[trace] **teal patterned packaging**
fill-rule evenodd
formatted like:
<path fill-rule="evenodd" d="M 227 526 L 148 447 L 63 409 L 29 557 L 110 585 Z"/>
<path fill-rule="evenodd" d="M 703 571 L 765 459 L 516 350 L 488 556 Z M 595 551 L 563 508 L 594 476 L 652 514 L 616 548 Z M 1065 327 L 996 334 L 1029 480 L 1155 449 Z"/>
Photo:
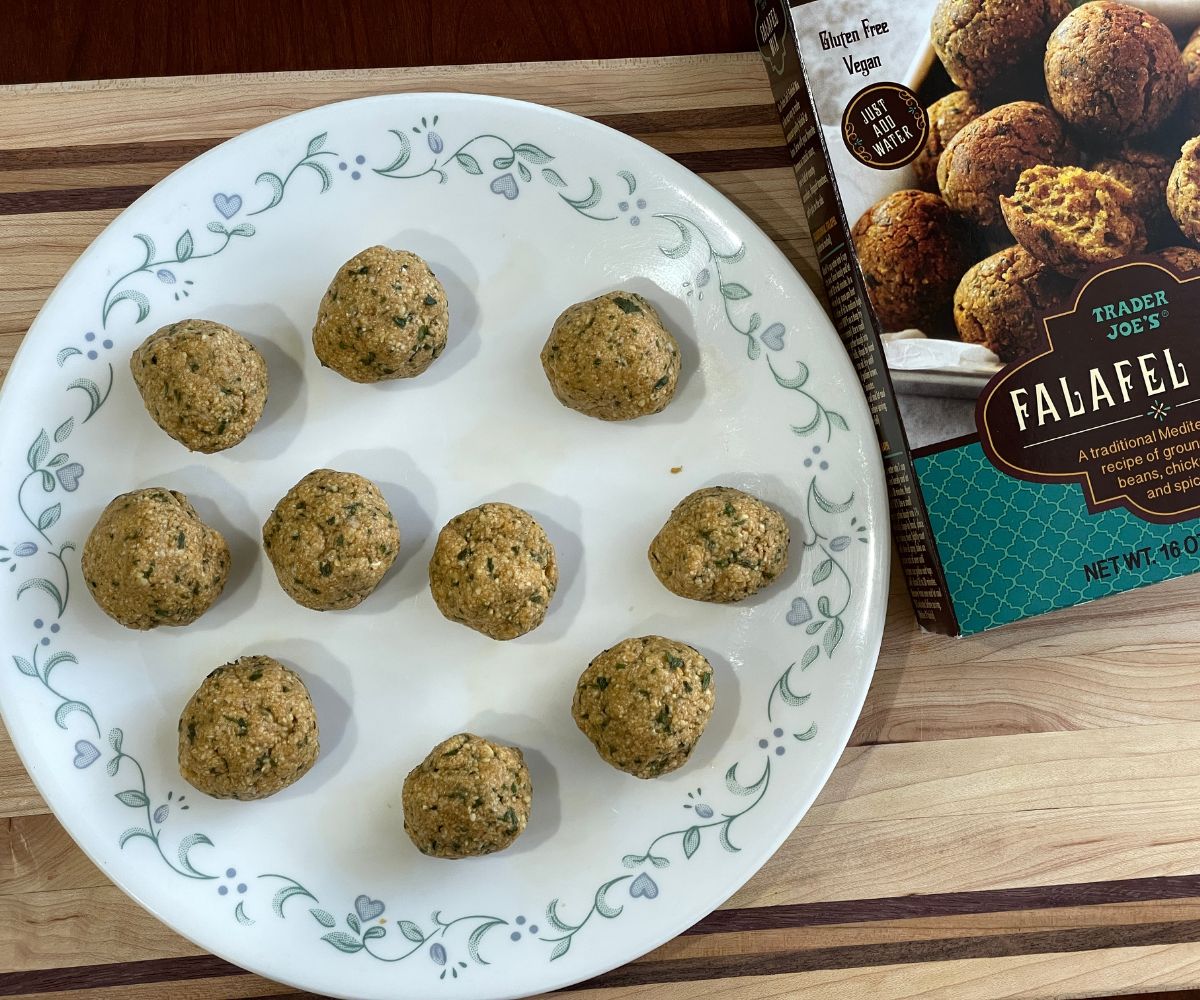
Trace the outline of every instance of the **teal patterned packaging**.
<path fill-rule="evenodd" d="M 988 0 L 753 0 L 756 38 L 774 93 L 833 319 L 859 374 L 875 421 L 887 474 L 896 547 L 920 624 L 931 631 L 960 636 L 1200 570 L 1200 147 L 1200 36 L 1200 2 L 1092 0 Z"/>

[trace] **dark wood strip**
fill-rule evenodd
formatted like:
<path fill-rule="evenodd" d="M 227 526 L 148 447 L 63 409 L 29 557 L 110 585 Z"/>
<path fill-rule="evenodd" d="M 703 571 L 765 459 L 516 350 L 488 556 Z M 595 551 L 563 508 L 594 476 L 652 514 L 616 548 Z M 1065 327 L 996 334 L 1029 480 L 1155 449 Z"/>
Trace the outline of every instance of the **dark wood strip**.
<path fill-rule="evenodd" d="M 943 916 L 952 916 L 1118 903 L 1145 902 L 1200 897 L 1200 875 L 1137 878 L 1114 881 L 955 892 L 883 898 L 717 910 L 683 933 L 690 935 L 720 933 Z"/>
<path fill-rule="evenodd" d="M 700 957 L 631 963 L 568 988 L 564 991 L 629 987 L 655 984 L 719 980 L 748 976 L 791 974 L 821 970 L 852 969 L 972 959 L 1073 952 L 1154 945 L 1200 942 L 1200 919 L 1062 929 L 1046 931 L 798 949 L 767 953 Z M 115 987 L 239 975 L 241 969 L 212 955 L 0 974 L 0 996 Z"/>
<path fill-rule="evenodd" d="M 155 162 L 186 162 L 226 140 L 219 137 L 200 137 L 188 139 L 78 145 L 62 147 L 33 147 L 0 149 L 0 170 L 32 170 L 52 166 L 59 167 L 113 165 Z M 706 108 L 697 108 L 589 116 L 595 121 L 626 133 L 648 135 L 709 128 L 732 128 L 778 124 L 777 111 L 770 104 Z"/>
<path fill-rule="evenodd" d="M 1190 943 L 1200 940 L 1200 920 L 1192 920 L 981 936 L 802 949 L 762 954 L 719 956 L 632 963 L 565 989 L 572 990 L 630 987 L 650 984 L 727 979 L 745 976 L 791 974 L 822 970 L 850 969 L 974 959 L 1098 950 L 1139 946 Z"/>
<path fill-rule="evenodd" d="M 147 185 L 67 189 L 0 193 L 0 216 L 98 210 L 117 208 L 125 208 L 149 189 Z"/>

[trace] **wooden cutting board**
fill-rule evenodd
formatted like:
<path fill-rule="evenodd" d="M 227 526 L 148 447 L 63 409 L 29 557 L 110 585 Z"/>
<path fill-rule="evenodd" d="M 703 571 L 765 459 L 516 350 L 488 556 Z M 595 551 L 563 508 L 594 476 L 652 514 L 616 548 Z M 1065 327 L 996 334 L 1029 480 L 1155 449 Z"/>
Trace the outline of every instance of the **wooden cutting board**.
<path fill-rule="evenodd" d="M 920 634 L 897 577 L 876 677 L 849 748 L 818 802 L 777 855 L 721 909 L 663 948 L 575 990 L 589 1000 L 804 997 L 930 998 L 1069 997 L 1200 986 L 1200 578 L 1176 581 L 961 641 Z M 402 90 L 469 90 L 537 101 L 598 119 L 653 145 L 706 178 L 746 210 L 816 287 L 811 248 L 767 83 L 757 55 L 673 59 L 150 80 L 0 89 L 0 374 L 48 293 L 95 235 L 140 193 L 183 162 L 244 129 L 326 102 Z M 40 800 L 5 735 L 0 737 L 0 996 L 198 998 L 298 995 L 208 955 L 160 924 L 116 889 L 80 852 Z"/>

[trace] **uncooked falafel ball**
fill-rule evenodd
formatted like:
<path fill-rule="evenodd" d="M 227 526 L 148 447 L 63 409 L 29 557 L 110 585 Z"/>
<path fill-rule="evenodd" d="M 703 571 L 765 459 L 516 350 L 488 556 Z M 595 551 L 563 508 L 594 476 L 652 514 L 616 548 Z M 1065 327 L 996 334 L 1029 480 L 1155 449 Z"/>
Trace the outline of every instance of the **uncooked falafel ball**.
<path fill-rule="evenodd" d="M 730 487 L 711 487 L 692 492 L 677 505 L 649 546 L 648 556 L 652 570 L 666 588 L 681 597 L 716 603 L 739 602 L 769 585 L 787 568 L 789 529 L 780 512 L 754 496 Z"/>
<path fill-rule="evenodd" d="M 321 301 L 313 334 L 313 347 L 321 363 L 354 382 L 365 383 L 412 377 L 422 374 L 443 351 L 447 343 L 448 309 L 444 288 L 422 258 L 407 251 L 374 245 L 353 257 L 339 269 Z"/>
<path fill-rule="evenodd" d="M 357 605 L 373 592 L 396 558 L 400 543 L 399 529 L 385 499 L 373 482 L 357 474 L 318 468 L 304 477 L 280 500 L 262 528 L 263 543 L 282 589 L 300 605 L 317 611 L 349 609 Z"/>
<path fill-rule="evenodd" d="M 490 502 L 464 512 L 447 523 L 440 532 L 429 566 L 430 591 L 442 615 L 500 641 L 515 638 L 537 628 L 545 617 L 559 579 L 554 547 L 538 522 L 524 510 L 505 503 Z"/>
<path fill-rule="evenodd" d="M 270 386 L 266 362 L 252 343 L 229 327 L 208 320 L 188 319 L 165 326 L 149 336 L 133 353 L 130 363 L 133 378 L 148 412 L 163 431 L 192 451 L 214 453 L 235 446 L 248 435 L 262 415 Z"/>
<path fill-rule="evenodd" d="M 596 656 L 580 676 L 573 700 L 572 715 L 578 727 L 591 741 L 602 758 L 615 767 L 640 778 L 653 778 L 681 767 L 688 759 L 711 717 L 716 698 L 712 667 L 703 655 L 687 644 L 654 635 L 627 639 Z"/>
<path fill-rule="evenodd" d="M 81 558 L 82 575 L 99 608 L 122 625 L 144 631 L 161 625 L 182 626 L 197 620 L 216 600 L 225 586 L 230 566 L 230 550 L 221 533 L 203 522 L 184 494 L 158 486 L 119 495 L 107 505 L 85 542 Z"/>
<path fill-rule="evenodd" d="M 557 319 L 541 352 L 541 362 L 554 394 L 561 403 L 584 414 L 606 420 L 627 420 L 660 412 L 671 402 L 680 374 L 680 351 L 674 336 L 666 330 L 653 306 L 642 296 L 628 291 L 614 291 L 568 307 Z"/>
<path fill-rule="evenodd" d="M 299 676 L 269 656 L 249 655 L 211 671 L 180 714 L 178 748 L 180 774 L 190 785 L 213 797 L 252 800 L 270 796 L 295 782 L 312 768 L 319 754 L 319 733 L 316 715 L 308 690 Z"/>
<path fill-rule="evenodd" d="M 419 851 L 428 856 L 451 859 L 486 855 L 508 848 L 526 828 L 531 811 L 532 783 L 521 749 L 492 742 L 470 733 L 460 733 L 438 744 L 405 779 L 402 795 L 405 831 Z"/>

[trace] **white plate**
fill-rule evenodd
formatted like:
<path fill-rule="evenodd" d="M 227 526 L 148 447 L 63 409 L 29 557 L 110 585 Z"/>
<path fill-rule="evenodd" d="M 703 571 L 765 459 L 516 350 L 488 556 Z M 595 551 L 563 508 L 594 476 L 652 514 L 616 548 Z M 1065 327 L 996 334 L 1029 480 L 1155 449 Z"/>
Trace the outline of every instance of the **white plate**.
<path fill-rule="evenodd" d="M 102 870 L 151 912 L 204 947 L 262 975 L 322 993 L 368 997 L 505 997 L 550 989 L 606 971 L 655 947 L 714 909 L 753 874 L 804 814 L 842 751 L 869 684 L 882 632 L 889 550 L 882 471 L 869 415 L 849 362 L 814 297 L 774 245 L 733 204 L 667 158 L 608 128 L 542 107 L 474 96 L 435 94 L 383 97 L 318 108 L 230 140 L 167 178 L 120 216 L 74 265 L 29 331 L 0 400 L 0 634 L 5 644 L 0 700 L 14 742 L 49 806 Z M 311 773 L 286 792 L 258 804 L 211 800 L 182 783 L 175 764 L 177 715 L 210 668 L 252 651 L 273 654 L 301 671 L 315 696 L 324 752 Z M 222 600 L 194 626 L 142 634 L 125 630 L 101 614 L 79 582 L 78 547 L 113 495 L 153 483 L 184 491 L 231 543 L 234 569 Z M 574 680 L 593 655 L 624 637 L 652 632 L 680 638 L 704 650 L 716 669 L 716 714 L 686 768 L 644 783 L 604 765 L 569 717 Z M 318 366 L 309 342 L 317 301 L 339 263 L 375 242 L 411 249 L 429 260 L 447 288 L 452 316 L 448 350 L 421 379 L 359 387 Z M 323 465 L 377 480 L 401 524 L 402 554 L 378 591 L 353 612 L 320 614 L 297 607 L 279 589 L 257 539 L 274 502 L 305 473 Z M 647 294 L 681 339 L 684 375 L 665 413 L 620 425 L 596 421 L 560 407 L 545 384 L 537 353 L 557 313 L 568 304 L 620 286 Z M 213 457 L 188 454 L 146 416 L 127 370 L 130 351 L 156 327 L 192 315 L 229 323 L 259 343 L 271 368 L 271 398 L 261 425 L 239 447 Z M 438 528 L 453 515 L 490 498 L 530 509 L 556 544 L 562 581 L 544 626 L 522 639 L 500 644 L 440 617 L 428 592 L 425 568 Z M 420 856 L 402 831 L 401 780 L 438 740 L 463 729 L 524 747 L 536 791 L 530 827 L 510 851 L 452 863 Z M 738 607 L 681 601 L 659 585 L 647 566 L 646 545 L 678 499 L 714 482 L 744 487 L 786 510 L 793 532 L 790 570 L 775 587 Z"/>

